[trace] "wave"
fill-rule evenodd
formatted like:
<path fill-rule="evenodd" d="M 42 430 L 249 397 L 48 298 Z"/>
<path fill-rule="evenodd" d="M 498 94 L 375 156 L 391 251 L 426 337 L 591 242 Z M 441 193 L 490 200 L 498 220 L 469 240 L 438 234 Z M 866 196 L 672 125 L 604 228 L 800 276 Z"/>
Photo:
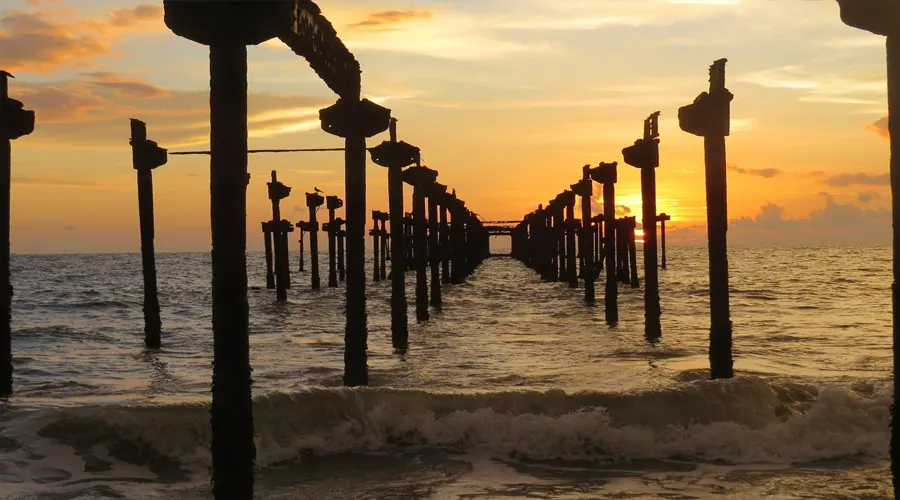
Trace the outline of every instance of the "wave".
<path fill-rule="evenodd" d="M 630 393 L 581 392 L 570 394 L 558 390 L 467 393 L 439 393 L 417 390 L 320 388 L 291 393 L 275 393 L 256 397 L 254 407 L 258 463 L 262 468 L 310 454 L 329 455 L 352 452 L 382 452 L 432 448 L 451 452 L 486 451 L 506 456 L 543 460 L 624 461 L 642 459 L 684 458 L 732 463 L 793 463 L 857 456 L 881 459 L 888 456 L 888 429 L 889 387 L 816 387 L 799 384 L 777 383 L 747 376 L 729 381 L 688 381 L 674 388 Z M 114 457 L 125 462 L 144 464 L 162 461 L 209 466 L 208 403 L 184 403 L 171 405 L 119 406 L 90 406 L 16 412 L 4 425 L 0 437 L 14 442 L 29 435 L 86 451 L 100 443 L 110 450 L 125 450 Z"/>

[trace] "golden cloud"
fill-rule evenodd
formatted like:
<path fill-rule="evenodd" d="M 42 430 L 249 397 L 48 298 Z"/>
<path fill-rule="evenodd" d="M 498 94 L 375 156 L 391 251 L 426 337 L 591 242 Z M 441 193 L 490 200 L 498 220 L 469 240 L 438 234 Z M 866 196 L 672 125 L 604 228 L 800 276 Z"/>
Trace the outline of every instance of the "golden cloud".
<path fill-rule="evenodd" d="M 867 129 L 876 133 L 882 137 L 886 138 L 890 138 L 889 123 L 889 116 L 885 115 L 876 121 L 870 124 L 866 125 Z"/>
<path fill-rule="evenodd" d="M 0 67 L 10 71 L 25 70 L 43 72 L 64 66 L 79 67 L 90 67 L 92 59 L 110 54 L 113 43 L 124 34 L 147 31 L 154 31 L 162 27 L 162 8 L 154 5 L 140 5 L 131 9 L 115 10 L 100 20 L 88 19 L 69 21 L 69 12 L 56 10 L 33 12 L 17 10 L 8 11 L 0 17 Z M 43 6 L 44 2 L 32 2 L 31 6 Z"/>
<path fill-rule="evenodd" d="M 432 17 L 433 13 L 429 11 L 419 11 L 411 10 L 399 11 L 396 10 L 392 11 L 386 11 L 370 13 L 366 19 L 349 25 L 350 28 L 375 31 L 386 31 L 396 29 L 394 26 L 410 20 L 428 18 Z"/>

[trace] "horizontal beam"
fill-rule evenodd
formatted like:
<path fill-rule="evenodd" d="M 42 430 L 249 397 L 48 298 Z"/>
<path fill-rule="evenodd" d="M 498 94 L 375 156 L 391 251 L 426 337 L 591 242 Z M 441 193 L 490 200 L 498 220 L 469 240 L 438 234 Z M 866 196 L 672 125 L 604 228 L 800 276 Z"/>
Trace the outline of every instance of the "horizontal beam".
<path fill-rule="evenodd" d="M 305 148 L 301 149 L 268 149 L 248 150 L 247 154 L 266 153 L 282 153 L 305 152 L 330 152 L 345 151 L 345 148 Z M 184 151 L 182 152 L 169 152 L 168 155 L 209 155 L 211 151 Z"/>

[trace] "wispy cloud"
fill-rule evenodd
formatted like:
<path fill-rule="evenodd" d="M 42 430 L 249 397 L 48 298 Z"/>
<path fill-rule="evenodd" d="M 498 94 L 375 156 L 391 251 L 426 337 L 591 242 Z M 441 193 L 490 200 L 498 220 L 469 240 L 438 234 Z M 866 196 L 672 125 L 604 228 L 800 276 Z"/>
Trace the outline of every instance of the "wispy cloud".
<path fill-rule="evenodd" d="M 753 169 L 743 168 L 733 165 L 729 165 L 727 169 L 737 173 L 756 176 L 764 178 L 772 178 L 778 175 L 782 172 L 780 169 L 774 168 Z"/>
<path fill-rule="evenodd" d="M 738 77 L 739 81 L 750 83 L 773 89 L 786 89 L 800 92 L 799 101 L 835 104 L 862 105 L 878 105 L 883 103 L 883 96 L 886 92 L 886 84 L 884 78 L 869 79 L 855 78 L 826 74 L 818 74 L 804 69 L 798 66 L 782 66 L 774 68 L 752 72 Z"/>
<path fill-rule="evenodd" d="M 370 13 L 366 19 L 347 25 L 352 29 L 379 31 L 395 30 L 397 25 L 410 20 L 432 18 L 433 12 L 429 11 L 407 10 L 390 10 Z"/>
<path fill-rule="evenodd" d="M 113 44 L 124 34 L 159 29 L 162 25 L 162 7 L 155 5 L 139 5 L 133 8 L 113 11 L 99 19 L 83 19 L 71 20 L 67 11 L 49 10 L 38 12 L 14 10 L 4 12 L 0 18 L 0 66 L 11 71 L 22 69 L 39 72 L 52 70 L 61 67 L 90 67 L 94 59 L 111 53 Z"/>
<path fill-rule="evenodd" d="M 890 175 L 886 173 L 884 174 L 856 173 L 850 173 L 846 174 L 841 174 L 832 176 L 825 179 L 825 183 L 832 186 L 868 185 L 880 185 L 885 186 L 890 185 Z"/>
<path fill-rule="evenodd" d="M 889 120 L 889 116 L 885 115 L 874 122 L 866 126 L 867 129 L 876 133 L 882 137 L 890 139 Z"/>

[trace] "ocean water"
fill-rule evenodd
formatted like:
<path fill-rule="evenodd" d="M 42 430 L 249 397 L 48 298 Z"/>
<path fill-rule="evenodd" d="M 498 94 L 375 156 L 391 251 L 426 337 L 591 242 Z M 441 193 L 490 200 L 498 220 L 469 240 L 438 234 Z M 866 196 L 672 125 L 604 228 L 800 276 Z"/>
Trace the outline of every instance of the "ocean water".
<path fill-rule="evenodd" d="M 730 250 L 736 378 L 728 381 L 706 381 L 708 320 L 706 248 L 669 248 L 669 269 L 661 273 L 663 340 L 651 345 L 644 340 L 642 291 L 621 287 L 619 326 L 605 326 L 603 306 L 585 306 L 578 291 L 556 283 L 542 283 L 534 272 L 508 257 L 488 259 L 464 285 L 444 286 L 444 306 L 428 323 L 416 324 L 411 313 L 410 350 L 404 357 L 392 353 L 389 326 L 389 282 L 367 283 L 371 389 L 342 389 L 343 287 L 310 292 L 307 274 L 295 273 L 287 304 L 279 304 L 265 285 L 262 254 L 249 254 L 251 339 L 258 458 L 257 499 L 627 499 L 762 498 L 870 499 L 890 497 L 888 418 L 890 399 L 890 247 L 736 248 Z M 0 406 L 0 499 L 210 499 L 208 414 L 212 345 L 208 254 L 160 254 L 158 260 L 164 348 L 156 353 L 142 348 L 140 256 L 134 255 L 13 256 L 15 396 Z M 409 297 L 413 297 L 413 273 L 408 275 Z M 325 256 L 319 264 L 327 284 Z"/>

